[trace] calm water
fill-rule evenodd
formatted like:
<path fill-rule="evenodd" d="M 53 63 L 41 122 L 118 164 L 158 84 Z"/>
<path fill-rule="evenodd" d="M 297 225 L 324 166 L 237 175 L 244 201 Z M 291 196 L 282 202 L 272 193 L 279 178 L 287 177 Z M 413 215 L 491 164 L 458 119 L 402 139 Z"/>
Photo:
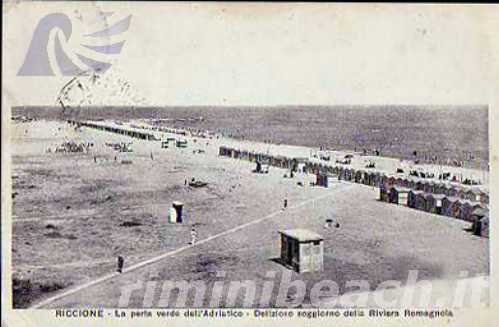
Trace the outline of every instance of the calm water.
<path fill-rule="evenodd" d="M 449 159 L 463 160 L 472 157 L 467 166 L 486 168 L 488 160 L 488 110 L 487 106 L 463 107 L 441 107 L 437 108 L 417 106 L 353 106 L 311 107 L 303 106 L 299 107 L 186 107 L 149 108 L 97 107 L 74 110 L 69 115 L 83 119 L 116 119 L 123 120 L 143 118 L 171 119 L 165 125 L 185 128 L 186 127 L 219 132 L 235 137 L 261 141 L 268 140 L 273 142 L 317 147 L 323 145 L 331 149 L 380 149 L 382 155 L 406 158 L 412 158 L 416 150 L 418 157 L 435 156 L 440 160 Z M 59 107 L 17 107 L 12 114 L 34 116 L 51 119 L 64 117 Z"/>

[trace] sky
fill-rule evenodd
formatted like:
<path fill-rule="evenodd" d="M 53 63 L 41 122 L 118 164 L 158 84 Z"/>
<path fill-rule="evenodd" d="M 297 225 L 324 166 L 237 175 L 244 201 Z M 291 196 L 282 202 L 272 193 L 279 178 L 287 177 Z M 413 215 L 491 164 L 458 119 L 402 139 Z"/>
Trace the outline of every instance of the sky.
<path fill-rule="evenodd" d="M 130 28 L 124 33 L 99 42 L 125 41 L 121 54 L 98 57 L 114 63 L 109 73 L 127 80 L 134 93 L 150 105 L 219 105 L 238 106 L 378 104 L 489 104 L 497 87 L 497 46 L 494 42 L 493 27 L 497 25 L 497 13 L 481 6 L 394 5 L 272 4 L 128 3 L 58 3 L 24 3 L 4 5 L 3 80 L 4 101 L 12 105 L 31 105 L 54 104 L 60 90 L 72 76 L 15 76 L 24 60 L 38 22 L 47 14 L 61 12 L 71 18 L 73 33 L 68 40 L 56 29 L 51 30 L 50 41 L 58 34 L 68 54 L 73 54 L 81 50 L 83 35 L 101 28 L 93 19 L 100 12 L 113 12 L 104 23 L 108 26 L 132 14 Z M 120 105 L 120 95 L 95 99 L 95 105 Z M 53 43 L 46 47 L 53 60 Z"/>

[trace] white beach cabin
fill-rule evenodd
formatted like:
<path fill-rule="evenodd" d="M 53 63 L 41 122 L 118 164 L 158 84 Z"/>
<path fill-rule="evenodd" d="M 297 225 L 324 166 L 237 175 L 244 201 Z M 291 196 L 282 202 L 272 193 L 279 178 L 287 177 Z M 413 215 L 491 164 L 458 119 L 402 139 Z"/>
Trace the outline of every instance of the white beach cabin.
<path fill-rule="evenodd" d="M 279 231 L 281 235 L 281 262 L 292 269 L 299 273 L 308 272 L 323 271 L 323 237 L 316 233 L 305 229 L 291 229 Z"/>

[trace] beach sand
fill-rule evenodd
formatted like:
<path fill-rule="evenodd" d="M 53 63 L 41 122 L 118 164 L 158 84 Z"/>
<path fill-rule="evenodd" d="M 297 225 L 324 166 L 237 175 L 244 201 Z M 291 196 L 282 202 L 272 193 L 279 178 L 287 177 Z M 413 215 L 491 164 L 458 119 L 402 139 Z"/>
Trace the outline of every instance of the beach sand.
<path fill-rule="evenodd" d="M 366 279 L 372 287 L 388 279 L 405 281 L 409 270 L 418 269 L 420 279 L 456 279 L 460 271 L 467 271 L 470 276 L 489 273 L 488 239 L 477 237 L 465 231 L 470 223 L 377 201 L 378 191 L 372 187 L 339 181 L 329 188 L 297 186 L 297 179 L 282 178 L 286 170 L 271 167 L 269 174 L 253 174 L 254 164 L 218 156 L 218 146 L 232 145 L 239 141 L 224 139 L 188 139 L 190 145 L 186 149 L 171 148 L 162 150 L 160 142 L 139 140 L 86 128 L 79 132 L 62 122 L 37 121 L 13 125 L 12 155 L 13 167 L 13 192 L 17 193 L 13 201 L 13 267 L 15 279 L 28 280 L 34 285 L 28 294 L 15 293 L 15 306 L 23 307 L 115 271 L 117 255 L 125 256 L 125 267 L 185 246 L 190 240 L 190 231 L 194 224 L 200 240 L 265 217 L 269 218 L 185 250 L 169 257 L 115 277 L 50 303 L 47 307 L 96 306 L 117 307 L 121 287 L 139 280 L 202 280 L 212 285 L 216 280 L 215 271 L 225 270 L 225 281 L 252 280 L 261 285 L 268 271 L 274 271 L 278 276 L 288 270 L 278 262 L 280 247 L 278 230 L 292 228 L 306 228 L 324 236 L 324 271 L 320 273 L 293 274 L 310 284 L 325 279 L 335 280 L 341 287 L 347 280 Z M 301 147 L 267 145 L 252 143 L 237 143 L 243 149 L 262 149 L 285 155 L 308 156 L 310 149 Z M 46 153 L 47 148 L 53 148 L 65 140 L 94 143 L 89 153 Z M 185 203 L 186 220 L 181 224 L 168 224 L 168 210 L 174 200 Z M 119 141 L 132 142 L 133 153 L 119 153 L 104 144 Z M 196 189 L 183 184 L 192 177 L 207 182 L 207 187 Z M 341 224 L 339 228 L 324 230 L 325 218 L 333 218 Z M 128 307 L 139 307 L 143 305 L 143 293 L 132 297 Z M 381 159 L 380 164 L 391 170 L 395 159 Z M 281 211 L 284 197 L 289 201 L 289 210 Z M 121 160 L 131 160 L 132 164 L 122 164 Z M 192 153 L 201 148 L 205 153 Z"/>

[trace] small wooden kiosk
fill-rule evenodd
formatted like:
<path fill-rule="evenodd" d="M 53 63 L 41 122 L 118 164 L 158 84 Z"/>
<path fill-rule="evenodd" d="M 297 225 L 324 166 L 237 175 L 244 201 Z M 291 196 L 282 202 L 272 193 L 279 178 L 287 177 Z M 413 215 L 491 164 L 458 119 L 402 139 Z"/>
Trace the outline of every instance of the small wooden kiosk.
<path fill-rule="evenodd" d="M 292 269 L 299 273 L 308 272 L 323 271 L 323 237 L 316 233 L 303 229 L 292 229 L 279 231 L 281 235 L 281 262 Z"/>
<path fill-rule="evenodd" d="M 170 208 L 169 215 L 169 222 L 172 223 L 182 223 L 183 218 L 182 213 L 184 204 L 183 203 L 178 201 L 174 201 L 172 204 L 172 207 Z"/>
<path fill-rule="evenodd" d="M 316 173 L 316 184 L 314 185 L 321 186 L 327 188 L 336 180 L 338 180 L 338 176 L 337 176 L 333 174 L 321 172 L 322 171 L 317 170 Z"/>
<path fill-rule="evenodd" d="M 407 188 L 403 187 L 392 187 L 389 191 L 388 195 L 388 199 L 390 203 L 400 204 L 403 205 L 407 205 L 408 203 L 408 199 L 409 193 L 411 190 Z"/>

